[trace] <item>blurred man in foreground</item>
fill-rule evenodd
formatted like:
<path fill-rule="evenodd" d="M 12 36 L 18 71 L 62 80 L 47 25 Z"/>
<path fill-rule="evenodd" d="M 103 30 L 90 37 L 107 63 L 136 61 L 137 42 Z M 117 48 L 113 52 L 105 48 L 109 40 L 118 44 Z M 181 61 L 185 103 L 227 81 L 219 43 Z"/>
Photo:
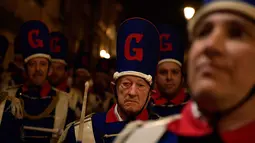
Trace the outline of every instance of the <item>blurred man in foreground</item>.
<path fill-rule="evenodd" d="M 148 123 L 135 123 L 128 125 L 116 141 L 116 143 L 150 143 L 155 142 L 164 143 L 166 142 L 177 143 L 250 143 L 255 142 L 254 134 L 255 130 L 255 116 L 254 112 L 255 104 L 255 65 L 254 67 L 255 59 L 255 1 L 251 0 L 206 0 L 205 4 L 202 8 L 188 24 L 188 28 L 190 39 L 192 43 L 189 55 L 188 68 L 188 80 L 193 100 L 188 103 L 181 114 L 174 117 L 171 116 L 165 119 L 159 121 Z M 147 136 L 142 139 L 141 136 Z"/>
<path fill-rule="evenodd" d="M 180 113 L 180 112 L 189 99 L 189 95 L 185 94 L 185 90 L 183 87 L 184 82 L 184 78 L 182 70 L 184 54 L 184 47 L 180 36 L 180 32 L 175 28 L 165 24 L 156 26 L 160 33 L 160 60 L 157 67 L 157 73 L 155 78 L 156 88 L 156 93 L 152 95 L 152 102 L 151 107 L 152 111 L 159 115 L 159 116 L 163 117 L 174 114 Z"/>

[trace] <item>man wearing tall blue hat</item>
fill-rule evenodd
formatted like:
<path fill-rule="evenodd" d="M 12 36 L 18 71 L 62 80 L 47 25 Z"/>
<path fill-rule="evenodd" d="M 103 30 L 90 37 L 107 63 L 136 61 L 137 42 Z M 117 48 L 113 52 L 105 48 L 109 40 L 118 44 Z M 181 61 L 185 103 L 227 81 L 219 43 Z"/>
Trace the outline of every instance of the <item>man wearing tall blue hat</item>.
<path fill-rule="evenodd" d="M 9 92 L 8 85 L 3 87 L 5 88 L 0 90 L 0 142 L 3 143 L 11 143 L 9 142 L 16 143 L 20 143 L 22 138 L 21 128 L 22 126 L 22 119 L 21 121 L 22 116 L 21 105 L 18 99 L 16 98 L 15 97 L 15 93 L 7 93 Z M 2 65 L 3 60 L 5 56 L 4 56 L 7 50 L 9 43 L 6 37 L 5 37 L 1 35 L 0 38 L 0 61 Z M 4 79 L 1 79 L 0 81 L 2 84 L 3 80 Z M 7 77 L 2 77 L 5 78 Z"/>
<path fill-rule="evenodd" d="M 162 117 L 174 114 L 179 113 L 184 105 L 189 98 L 189 96 L 185 93 L 185 89 L 183 87 L 184 77 L 182 72 L 182 68 L 184 55 L 184 49 L 180 35 L 177 29 L 168 25 L 164 24 L 156 26 L 160 33 L 160 61 L 158 62 L 157 73 L 155 78 L 156 88 L 156 93 L 152 95 L 152 102 L 151 107 L 152 111 Z"/>
<path fill-rule="evenodd" d="M 117 43 L 117 68 L 114 77 L 114 85 L 113 85 L 117 102 L 107 113 L 97 113 L 85 119 L 84 123 L 84 130 L 79 126 L 83 126 L 80 122 L 76 123 L 67 128 L 59 142 L 67 142 L 71 143 L 76 141 L 85 143 L 86 142 L 106 143 L 113 142 L 113 140 L 124 127 L 129 122 L 133 120 L 147 120 L 154 117 L 151 117 L 146 108 L 152 91 L 152 85 L 158 60 L 159 46 L 159 34 L 155 26 L 149 21 L 145 19 L 136 17 L 125 20 L 121 25 L 118 32 Z"/>
<path fill-rule="evenodd" d="M 50 41 L 51 61 L 52 61 L 51 66 L 51 74 L 49 78 L 50 83 L 57 89 L 62 91 L 68 93 L 69 99 L 69 105 L 72 110 L 69 111 L 70 115 L 73 114 L 73 119 L 70 118 L 67 122 L 71 123 L 70 122 L 75 120 L 80 117 L 80 111 L 79 104 L 82 104 L 82 94 L 78 89 L 72 88 L 68 85 L 67 81 L 68 77 L 68 65 L 67 61 L 68 53 L 68 42 L 66 37 L 60 32 L 54 32 L 50 33 Z"/>
<path fill-rule="evenodd" d="M 33 20 L 24 23 L 21 27 L 20 30 L 22 52 L 24 58 L 25 68 L 28 80 L 22 86 L 17 89 L 16 96 L 20 101 L 23 107 L 22 110 L 23 110 L 24 140 L 25 143 L 46 143 L 55 142 L 58 136 L 60 131 L 65 127 L 66 122 L 69 117 L 68 112 L 69 108 L 68 103 L 68 97 L 65 93 L 53 88 L 49 83 L 47 79 L 49 74 L 51 61 L 50 50 L 50 40 L 48 27 L 42 22 L 37 20 Z"/>
<path fill-rule="evenodd" d="M 199 10 L 195 16 L 188 24 L 188 32 L 192 43 L 189 55 L 188 64 L 188 80 L 193 100 L 185 106 L 181 114 L 174 117 L 172 116 L 162 120 L 150 123 L 134 123 L 117 139 L 116 143 L 124 143 L 144 142 L 149 143 L 154 142 L 189 143 L 250 143 L 255 142 L 254 134 L 255 130 L 255 117 L 254 113 L 255 103 L 255 68 L 254 64 L 255 60 L 255 4 L 255 0 L 206 0 L 204 6 Z M 148 137 L 140 139 L 144 135 Z"/>

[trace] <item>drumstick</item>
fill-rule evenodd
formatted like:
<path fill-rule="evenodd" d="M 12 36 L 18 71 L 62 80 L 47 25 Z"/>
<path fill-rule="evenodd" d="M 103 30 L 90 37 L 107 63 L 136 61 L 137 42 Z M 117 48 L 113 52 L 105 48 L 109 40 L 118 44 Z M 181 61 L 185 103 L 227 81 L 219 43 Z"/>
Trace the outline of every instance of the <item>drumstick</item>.
<path fill-rule="evenodd" d="M 78 140 L 76 141 L 81 142 L 82 142 L 83 135 L 84 123 L 85 116 L 86 110 L 87 99 L 89 87 L 89 83 L 88 80 L 85 84 L 84 96 L 82 108 L 80 120 L 79 132 L 78 136 Z"/>
<path fill-rule="evenodd" d="M 56 134 L 61 134 L 62 131 L 59 129 L 54 128 L 56 129 L 47 128 L 39 127 L 28 126 L 24 126 L 24 129 L 27 130 L 31 130 L 43 132 L 55 133 Z"/>

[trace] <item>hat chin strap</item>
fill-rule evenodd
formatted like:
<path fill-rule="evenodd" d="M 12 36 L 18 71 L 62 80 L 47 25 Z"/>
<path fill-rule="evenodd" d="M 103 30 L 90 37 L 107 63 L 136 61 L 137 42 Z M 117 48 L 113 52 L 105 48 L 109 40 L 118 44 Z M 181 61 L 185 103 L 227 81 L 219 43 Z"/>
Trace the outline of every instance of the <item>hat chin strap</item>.
<path fill-rule="evenodd" d="M 215 128 L 217 128 L 217 125 L 218 123 L 222 118 L 227 116 L 232 113 L 237 109 L 241 107 L 255 95 L 255 86 L 254 84 L 246 96 L 241 99 L 238 103 L 229 108 L 225 110 L 216 112 L 213 114 L 213 118 L 210 122 L 211 125 Z"/>

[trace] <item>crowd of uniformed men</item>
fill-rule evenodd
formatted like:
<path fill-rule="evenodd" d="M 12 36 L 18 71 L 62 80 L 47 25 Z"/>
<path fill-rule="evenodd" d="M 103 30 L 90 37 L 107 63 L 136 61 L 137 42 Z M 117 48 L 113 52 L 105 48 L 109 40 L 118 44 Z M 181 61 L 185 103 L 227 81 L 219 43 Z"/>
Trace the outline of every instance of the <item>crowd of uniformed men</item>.
<path fill-rule="evenodd" d="M 192 99 L 184 86 L 185 81 L 183 68 L 184 60 L 184 45 L 178 29 L 163 23 L 155 25 L 148 20 L 138 17 L 129 18 L 122 23 L 118 30 L 116 47 L 117 59 L 100 59 L 96 67 L 96 72 L 89 71 L 90 63 L 90 55 L 82 50 L 75 55 L 75 60 L 71 63 L 67 61 L 68 53 L 68 41 L 63 33 L 56 31 L 50 31 L 43 22 L 36 20 L 27 21 L 21 27 L 14 41 L 15 57 L 6 70 L 1 67 L 0 122 L 0 143 L 74 143 L 78 142 L 87 143 L 109 143 L 113 142 L 144 143 L 162 142 L 177 143 L 223 142 L 230 143 L 250 143 L 255 142 L 252 136 L 255 130 L 254 119 L 249 109 L 253 108 L 252 104 L 254 92 L 255 70 L 253 65 L 255 58 L 254 35 L 255 1 L 251 0 L 233 1 L 220 1 L 206 0 L 204 6 L 188 24 L 188 32 L 192 43 L 188 65 L 189 83 Z M 2 66 L 9 44 L 6 36 L 0 35 L 0 61 Z M 147 119 L 157 121 L 147 123 Z"/>

